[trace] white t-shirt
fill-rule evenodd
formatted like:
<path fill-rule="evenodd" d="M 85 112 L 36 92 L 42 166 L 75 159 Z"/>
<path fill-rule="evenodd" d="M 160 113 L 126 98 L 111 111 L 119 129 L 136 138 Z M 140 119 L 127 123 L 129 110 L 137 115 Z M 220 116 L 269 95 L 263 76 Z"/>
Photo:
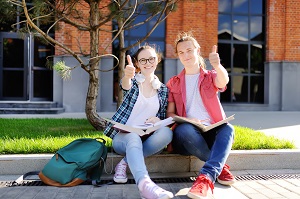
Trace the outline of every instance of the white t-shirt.
<path fill-rule="evenodd" d="M 202 99 L 200 96 L 199 88 L 198 87 L 199 83 L 200 73 L 192 75 L 185 75 L 186 87 L 186 113 L 188 118 L 196 118 L 200 120 L 204 120 L 211 119 L 205 107 L 204 106 Z M 203 124 L 208 125 L 210 125 L 210 121 L 205 121 L 207 122 L 203 122 Z"/>
<path fill-rule="evenodd" d="M 137 125 L 144 124 L 147 119 L 151 117 L 155 117 L 158 112 L 159 108 L 159 103 L 158 94 L 148 98 L 144 97 L 142 93 L 140 87 L 139 89 L 139 95 L 131 113 L 126 123 L 126 125 L 130 125 L 132 126 Z"/>

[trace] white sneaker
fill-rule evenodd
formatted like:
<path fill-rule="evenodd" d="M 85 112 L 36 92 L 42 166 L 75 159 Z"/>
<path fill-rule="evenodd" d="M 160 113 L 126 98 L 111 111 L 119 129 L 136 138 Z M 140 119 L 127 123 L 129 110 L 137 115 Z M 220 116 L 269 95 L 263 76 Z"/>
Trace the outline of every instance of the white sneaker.
<path fill-rule="evenodd" d="M 114 182 L 119 183 L 126 183 L 128 179 L 127 176 L 126 172 L 127 166 L 127 164 L 123 159 L 116 165 L 115 170 L 114 179 L 113 177 Z"/>
<path fill-rule="evenodd" d="M 163 189 L 158 186 L 149 178 L 145 178 L 143 179 L 142 179 L 138 186 L 142 199 L 169 199 L 174 197 L 173 193 L 170 192 Z"/>

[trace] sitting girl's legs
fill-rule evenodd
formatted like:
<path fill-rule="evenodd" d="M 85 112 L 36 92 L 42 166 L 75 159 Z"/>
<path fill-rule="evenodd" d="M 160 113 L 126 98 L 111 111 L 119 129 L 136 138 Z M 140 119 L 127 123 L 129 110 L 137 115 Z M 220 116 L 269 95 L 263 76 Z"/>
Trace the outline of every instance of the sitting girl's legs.
<path fill-rule="evenodd" d="M 132 174 L 139 189 L 142 198 L 174 198 L 172 193 L 161 188 L 154 183 L 150 178 L 145 164 L 143 152 L 143 144 L 140 136 L 134 133 L 118 133 L 113 140 L 113 147 L 116 152 L 122 155 L 126 155 L 126 159 Z M 155 136 L 160 136 L 157 138 L 162 138 L 163 140 L 172 139 L 172 136 L 162 136 L 159 133 Z M 160 150 L 153 147 L 148 147 L 147 152 L 156 152 Z M 164 143 L 163 141 L 158 143 Z M 157 147 L 161 146 L 158 144 Z M 160 131 L 161 133 L 165 131 Z"/>
<path fill-rule="evenodd" d="M 113 142 L 113 147 L 116 152 L 121 155 L 125 155 L 126 153 L 126 159 L 135 180 L 138 185 L 139 180 L 146 176 L 149 177 L 146 167 L 143 154 L 143 144 L 141 139 L 140 136 L 134 133 L 119 133 L 114 137 Z"/>
<path fill-rule="evenodd" d="M 142 145 L 143 145 L 143 154 L 144 158 L 160 152 L 164 149 L 164 147 L 168 145 L 172 140 L 173 133 L 171 129 L 167 127 L 163 127 L 158 130 L 152 134 L 144 141 Z M 126 155 L 117 165 L 115 169 L 114 181 L 117 183 L 126 183 L 128 179 L 126 174 L 127 162 Z M 119 154 L 124 154 L 124 152 L 123 152 Z"/>
<path fill-rule="evenodd" d="M 172 141 L 173 133 L 171 129 L 167 127 L 162 127 L 156 131 L 143 142 L 143 153 L 145 158 L 158 153 L 160 152 Z"/>

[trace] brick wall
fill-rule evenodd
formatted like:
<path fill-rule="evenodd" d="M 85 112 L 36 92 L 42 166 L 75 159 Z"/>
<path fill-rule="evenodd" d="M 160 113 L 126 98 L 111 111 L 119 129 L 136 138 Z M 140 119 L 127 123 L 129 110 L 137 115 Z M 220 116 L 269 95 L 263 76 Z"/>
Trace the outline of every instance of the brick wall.
<path fill-rule="evenodd" d="M 218 42 L 217 34 L 218 28 L 218 0 L 213 0 L 185 1 L 179 1 L 176 11 L 170 14 L 166 21 L 166 58 L 176 58 L 174 51 L 174 42 L 178 33 L 182 31 L 188 31 L 192 30 L 194 35 L 201 46 L 201 52 L 203 57 L 207 57 L 211 50 L 212 46 Z M 266 61 L 300 61 L 300 0 L 267 0 L 266 15 L 266 45 Z M 81 51 L 85 53 L 89 53 L 89 33 L 87 32 L 80 31 L 66 24 L 60 23 L 61 27 L 61 31 L 56 31 L 55 36 L 58 41 L 67 45 L 68 47 L 77 52 Z M 112 48 L 109 44 L 112 37 L 111 33 L 102 31 L 100 33 L 100 42 L 99 52 L 111 53 Z M 84 3 L 82 3 L 80 9 L 85 14 L 85 18 L 88 19 L 88 6 Z M 111 28 L 111 22 L 102 27 L 110 31 Z M 57 47 L 56 53 L 58 55 L 63 53 Z M 109 2 L 109 0 L 106 0 L 102 3 Z M 104 14 L 108 12 L 106 9 Z"/>
<path fill-rule="evenodd" d="M 300 61 L 300 0 L 267 0 L 267 8 L 266 12 L 267 16 L 267 42 L 266 61 Z"/>
<path fill-rule="evenodd" d="M 174 42 L 178 33 L 183 31 L 187 32 L 192 30 L 195 37 L 199 43 L 201 47 L 201 52 L 203 57 L 208 57 L 208 55 L 211 51 L 213 45 L 217 44 L 218 18 L 218 0 L 207 0 L 205 1 L 181 1 L 178 5 L 177 10 L 171 14 L 167 19 L 166 28 L 166 50 L 167 48 L 166 57 L 169 58 L 175 58 L 176 56 L 174 53 Z"/>
<path fill-rule="evenodd" d="M 90 35 L 88 31 L 81 31 L 74 27 L 70 25 L 60 22 L 59 25 L 61 29 L 55 32 L 55 39 L 62 43 L 68 47 L 72 50 L 78 53 L 82 52 L 84 54 L 90 54 Z M 112 53 L 112 48 L 110 44 L 112 37 L 111 32 L 100 31 L 99 44 L 99 54 Z M 73 19 L 73 20 L 80 24 L 87 25 L 88 27 L 89 11 L 89 6 L 83 1 L 77 4 L 77 8 L 81 13 L 84 17 L 84 21 Z M 103 0 L 99 7 L 104 7 L 100 10 L 102 15 L 108 15 L 108 9 L 104 6 L 111 1 L 107 0 Z M 112 29 L 111 22 L 108 22 L 100 28 L 102 28 L 108 31 Z M 59 47 L 56 47 L 55 54 L 60 55 L 65 54 Z"/>

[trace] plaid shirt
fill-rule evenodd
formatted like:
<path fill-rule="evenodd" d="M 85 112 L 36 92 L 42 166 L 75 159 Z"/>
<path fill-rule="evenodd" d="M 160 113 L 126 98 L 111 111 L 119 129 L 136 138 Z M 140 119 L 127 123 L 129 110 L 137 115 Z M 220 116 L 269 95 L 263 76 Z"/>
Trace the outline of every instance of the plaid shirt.
<path fill-rule="evenodd" d="M 112 120 L 123 124 L 127 124 L 126 123 L 128 119 L 137 100 L 139 94 L 139 90 L 137 80 L 136 82 L 135 77 L 132 81 L 132 85 L 131 89 L 127 90 L 125 90 L 121 87 L 123 91 L 124 98 L 122 103 L 115 113 L 112 118 Z M 161 84 L 161 86 L 158 90 L 158 96 L 160 107 L 159 105 L 159 110 L 156 116 L 162 120 L 166 118 L 166 110 L 168 102 L 168 88 L 163 84 Z M 113 124 L 109 123 L 104 132 L 105 135 L 113 139 L 115 135 L 119 132 L 113 128 L 112 129 Z"/>

